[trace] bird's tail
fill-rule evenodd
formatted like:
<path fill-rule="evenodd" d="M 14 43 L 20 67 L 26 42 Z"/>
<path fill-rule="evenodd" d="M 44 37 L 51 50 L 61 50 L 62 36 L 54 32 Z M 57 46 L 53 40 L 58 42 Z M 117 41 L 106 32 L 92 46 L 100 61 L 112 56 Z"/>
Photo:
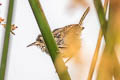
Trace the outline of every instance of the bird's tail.
<path fill-rule="evenodd" d="M 81 25 L 83 21 L 88 13 L 90 9 L 90 7 L 88 7 L 81 18 L 79 24 Z"/>

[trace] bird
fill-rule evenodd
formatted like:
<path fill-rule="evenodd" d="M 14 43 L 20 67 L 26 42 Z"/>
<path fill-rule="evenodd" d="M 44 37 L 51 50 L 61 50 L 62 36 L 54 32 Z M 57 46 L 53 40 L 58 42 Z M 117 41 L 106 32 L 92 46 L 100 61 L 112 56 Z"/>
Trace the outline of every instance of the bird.
<path fill-rule="evenodd" d="M 88 13 L 90 9 L 90 7 L 88 7 L 81 18 L 78 24 L 72 24 L 59 28 L 53 30 L 52 33 L 56 42 L 57 45 L 59 49 L 59 52 L 62 53 L 62 57 L 64 58 L 68 58 L 70 59 L 73 55 L 74 57 L 74 54 L 79 52 L 81 45 L 81 41 L 80 37 L 82 30 L 83 32 L 84 27 L 82 27 L 82 23 Z M 27 47 L 33 46 L 34 45 L 40 47 L 40 49 L 44 52 L 49 53 L 47 49 L 43 38 L 41 34 L 40 33 L 37 37 L 36 41 L 28 45 Z"/>

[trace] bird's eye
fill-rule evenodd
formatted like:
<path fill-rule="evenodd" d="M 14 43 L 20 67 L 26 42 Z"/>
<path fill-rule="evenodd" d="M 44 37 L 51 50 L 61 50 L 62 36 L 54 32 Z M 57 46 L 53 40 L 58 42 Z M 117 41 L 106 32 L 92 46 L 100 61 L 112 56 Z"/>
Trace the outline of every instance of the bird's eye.
<path fill-rule="evenodd" d="M 39 42 L 44 43 L 44 40 L 42 39 L 39 40 L 41 41 Z"/>
<path fill-rule="evenodd" d="M 40 38 L 40 42 L 44 42 L 41 40 Z"/>

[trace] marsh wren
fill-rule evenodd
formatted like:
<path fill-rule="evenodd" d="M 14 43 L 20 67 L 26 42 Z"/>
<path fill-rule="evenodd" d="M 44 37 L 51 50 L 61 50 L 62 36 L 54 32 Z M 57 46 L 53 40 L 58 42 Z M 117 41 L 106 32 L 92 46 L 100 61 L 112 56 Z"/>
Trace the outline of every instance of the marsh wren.
<path fill-rule="evenodd" d="M 81 42 L 80 37 L 81 31 L 85 28 L 81 26 L 82 23 L 84 19 L 88 13 L 90 8 L 88 7 L 81 18 L 79 24 L 73 24 L 65 26 L 61 28 L 58 28 L 52 31 L 52 33 L 56 42 L 56 43 L 58 46 L 60 53 L 62 53 L 63 58 L 67 58 L 73 56 L 76 52 L 77 54 L 80 48 Z M 38 36 L 35 42 L 32 43 L 27 46 L 28 47 L 29 47 L 34 45 L 40 47 L 42 51 L 48 53 L 48 50 L 47 49 L 44 41 L 42 35 L 38 35 Z"/>

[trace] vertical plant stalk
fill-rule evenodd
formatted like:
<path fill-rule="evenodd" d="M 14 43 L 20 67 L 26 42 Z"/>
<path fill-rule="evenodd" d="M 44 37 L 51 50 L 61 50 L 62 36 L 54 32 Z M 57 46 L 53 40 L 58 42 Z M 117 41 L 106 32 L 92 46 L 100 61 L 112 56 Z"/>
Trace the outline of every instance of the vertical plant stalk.
<path fill-rule="evenodd" d="M 44 40 L 50 55 L 55 66 L 57 72 L 60 79 L 61 80 L 71 80 L 66 67 L 63 60 L 62 61 L 62 57 L 59 55 L 58 51 L 59 53 L 59 50 L 54 39 L 52 34 L 48 23 L 45 16 L 41 6 L 39 0 L 29 0 L 30 5 L 32 9 L 38 25 Z"/>
<path fill-rule="evenodd" d="M 103 34 L 102 33 L 102 29 L 100 27 L 98 38 L 97 43 L 94 54 L 92 60 L 91 67 L 90 65 L 90 70 L 88 76 L 88 80 L 92 80 L 93 72 L 94 72 L 97 61 L 100 47 Z M 108 4 L 108 0 L 105 0 L 104 5 L 104 11 L 106 15 L 106 13 Z"/>
<path fill-rule="evenodd" d="M 13 12 L 14 0 L 9 0 L 9 6 L 7 18 L 7 22 L 5 32 L 4 43 L 3 47 L 2 56 L 0 68 L 0 80 L 4 80 L 5 76 L 6 67 L 7 61 L 7 56 L 9 45 L 10 34 L 11 28 L 12 16 Z"/>
<path fill-rule="evenodd" d="M 102 34 L 104 34 L 105 41 L 106 43 L 105 48 L 103 52 L 99 66 L 97 77 L 97 79 L 95 80 L 112 80 L 114 76 L 115 80 L 119 80 L 120 78 L 120 65 L 116 55 L 115 49 L 116 45 L 120 45 L 120 44 L 117 43 L 119 43 L 120 27 L 119 29 L 120 23 L 119 24 L 120 15 L 119 17 L 120 1 L 118 0 L 111 0 L 110 3 L 109 16 L 108 25 L 106 29 L 108 30 L 103 30 L 106 28 L 101 28 L 103 29 L 101 30 L 106 32 Z M 100 0 L 94 0 L 94 3 L 99 17 L 100 19 L 100 15 L 101 13 L 102 12 L 98 11 L 100 5 L 101 7 L 101 3 Z M 102 16 L 100 20 L 99 18 L 101 24 L 102 22 L 101 20 L 105 21 L 104 20 L 103 18 L 102 20 Z"/>
<path fill-rule="evenodd" d="M 113 53 L 111 53 L 113 56 L 112 61 L 112 65 L 114 65 L 113 72 L 114 80 L 120 80 L 120 62 L 118 61 L 118 57 L 116 57 L 120 55 L 116 55 L 117 53 L 120 54 L 120 47 L 119 49 L 118 47 L 119 51 L 118 53 L 116 49 L 115 51 L 116 46 L 120 46 L 120 0 L 110 0 L 110 4 L 109 17 L 108 25 L 109 27 L 107 35 L 108 37 L 107 41 L 108 43 L 107 42 L 108 51 L 112 52 L 111 51 L 111 49 Z"/>
<path fill-rule="evenodd" d="M 102 38 L 102 30 L 100 29 L 99 33 L 99 37 L 98 38 L 96 47 L 92 60 L 89 73 L 88 76 L 88 80 L 92 80 L 93 73 L 95 69 L 96 63 L 97 63 L 98 55 L 99 51 Z"/>
<path fill-rule="evenodd" d="M 97 12 L 100 24 L 102 31 L 103 34 L 104 36 L 106 42 L 106 34 L 107 26 L 107 22 L 105 18 L 105 16 L 104 9 L 102 5 L 101 0 L 94 0 L 94 4 Z"/>

